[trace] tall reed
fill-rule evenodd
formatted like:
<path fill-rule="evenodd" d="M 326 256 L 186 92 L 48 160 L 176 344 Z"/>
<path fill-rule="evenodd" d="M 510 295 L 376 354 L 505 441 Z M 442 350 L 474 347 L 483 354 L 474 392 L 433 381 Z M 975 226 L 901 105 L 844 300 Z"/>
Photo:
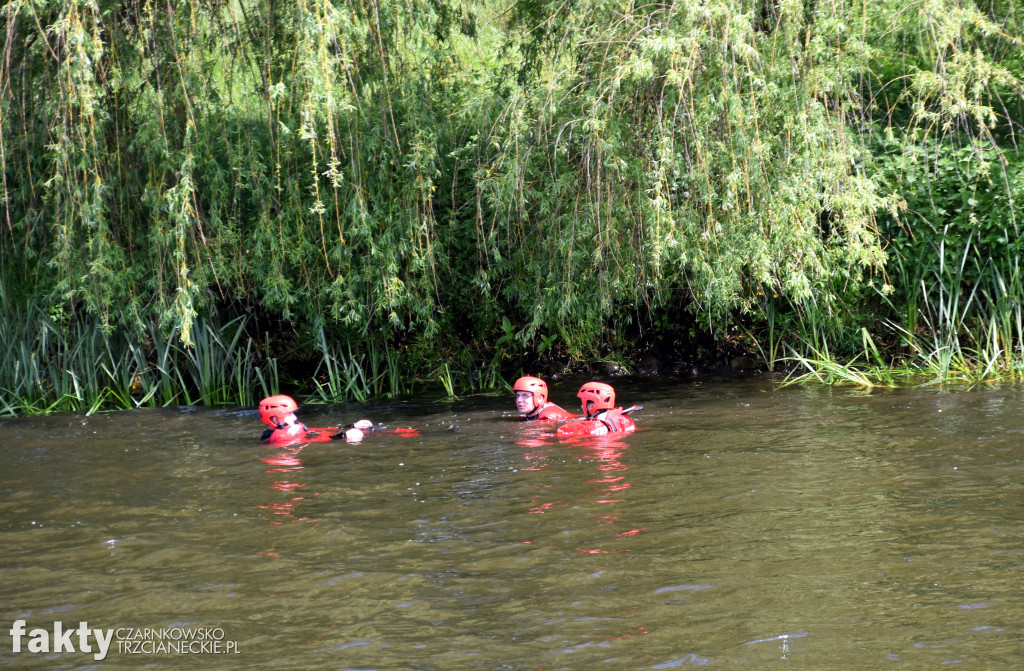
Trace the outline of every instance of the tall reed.
<path fill-rule="evenodd" d="M 235 320 L 217 328 L 200 321 L 190 347 L 177 340 L 158 337 L 159 330 L 152 326 L 152 337 L 143 342 L 128 341 L 121 331 L 108 332 L 100 325 L 79 320 L 62 327 L 47 310 L 36 304 L 28 304 L 0 314 L 0 412 L 7 414 L 28 414 L 64 411 L 87 412 L 180 404 L 233 405 L 255 405 L 259 395 L 275 394 L 280 387 L 276 359 L 259 356 L 254 342 L 244 336 L 244 320 Z"/>
<path fill-rule="evenodd" d="M 948 251 L 941 240 L 935 247 L 935 266 L 921 274 L 907 273 L 894 276 L 908 283 L 878 294 L 891 313 L 876 329 L 895 344 L 885 350 L 877 346 L 875 339 L 864 329 L 860 353 L 844 359 L 809 346 L 806 352 L 793 351 L 790 359 L 800 369 L 790 377 L 790 381 L 814 381 L 851 384 L 864 387 L 915 384 L 979 383 L 984 381 L 1024 379 L 1024 281 L 1018 256 L 1010 254 L 997 258 L 982 258 L 970 236 L 961 247 Z"/>

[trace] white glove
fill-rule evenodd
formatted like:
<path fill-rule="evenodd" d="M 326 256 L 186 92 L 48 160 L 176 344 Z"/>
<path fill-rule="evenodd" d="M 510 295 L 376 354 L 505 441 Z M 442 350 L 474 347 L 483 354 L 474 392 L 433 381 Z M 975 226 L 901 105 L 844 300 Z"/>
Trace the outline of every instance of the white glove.
<path fill-rule="evenodd" d="M 369 420 L 363 419 L 354 423 L 353 426 L 355 429 L 364 430 L 364 431 L 373 428 L 373 423 Z"/>
<path fill-rule="evenodd" d="M 352 428 L 344 431 L 345 440 L 349 442 L 358 442 L 362 440 L 364 436 L 364 432 L 357 428 Z"/>

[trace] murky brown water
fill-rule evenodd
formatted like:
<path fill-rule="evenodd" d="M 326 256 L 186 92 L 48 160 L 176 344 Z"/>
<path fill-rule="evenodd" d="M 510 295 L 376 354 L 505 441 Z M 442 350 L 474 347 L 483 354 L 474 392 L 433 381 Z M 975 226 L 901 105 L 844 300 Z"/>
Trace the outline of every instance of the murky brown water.
<path fill-rule="evenodd" d="M 363 416 L 391 426 L 422 426 L 423 436 L 370 435 L 361 445 L 313 444 L 297 450 L 264 446 L 256 410 L 167 409 L 96 416 L 4 420 L 0 460 L 0 667 L 23 669 L 691 669 L 1020 669 L 1024 662 L 1024 390 L 1016 386 L 970 391 L 918 390 L 868 393 L 815 388 L 777 390 L 765 382 L 682 385 L 626 380 L 616 382 L 621 404 L 642 403 L 637 433 L 619 441 L 561 444 L 536 427 L 515 422 L 511 398 L 475 397 L 452 403 L 396 403 L 302 411 L 308 425 L 345 423 Z M 56 622 L 116 632 L 103 661 L 83 651 L 77 632 L 61 653 L 29 652 L 32 629 L 52 633 Z M 171 640 L 171 629 L 221 644 L 221 654 L 197 646 L 188 654 L 152 648 Z M 553 399 L 574 408 L 574 382 L 554 387 Z M 144 646 L 127 629 L 152 630 L 163 637 Z M 11 628 L 25 620 L 20 653 L 14 653 Z"/>

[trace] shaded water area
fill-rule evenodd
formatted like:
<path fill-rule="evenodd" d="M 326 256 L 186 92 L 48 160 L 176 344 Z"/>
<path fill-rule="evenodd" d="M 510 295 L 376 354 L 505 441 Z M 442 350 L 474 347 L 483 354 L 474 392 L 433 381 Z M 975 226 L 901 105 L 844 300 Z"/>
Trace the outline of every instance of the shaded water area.
<path fill-rule="evenodd" d="M 289 450 L 260 444 L 261 425 L 254 409 L 180 409 L 3 420 L 6 438 L 0 447 L 0 667 L 24 669 L 817 669 L 1020 669 L 1024 659 L 1024 389 L 860 391 L 777 387 L 765 381 L 680 384 L 616 379 L 620 404 L 642 403 L 636 435 L 560 443 L 544 427 L 516 422 L 511 395 L 469 397 L 453 402 L 387 402 L 299 411 L 311 427 L 368 419 L 387 425 L 422 427 L 421 436 L 371 435 L 361 444 L 317 443 Z M 12 652 L 11 624 L 21 619 L 30 630 L 87 626 L 116 632 L 104 660 L 82 651 L 76 633 L 73 652 L 28 652 Z M 129 629 L 156 631 L 167 643 L 172 628 L 221 641 L 221 654 L 197 648 L 190 654 L 126 645 Z M 554 386 L 553 400 L 574 409 L 577 380 Z"/>

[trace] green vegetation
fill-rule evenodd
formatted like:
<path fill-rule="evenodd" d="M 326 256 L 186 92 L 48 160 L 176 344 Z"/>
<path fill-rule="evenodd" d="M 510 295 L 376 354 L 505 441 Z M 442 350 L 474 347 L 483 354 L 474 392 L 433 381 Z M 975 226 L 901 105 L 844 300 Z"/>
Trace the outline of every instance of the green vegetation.
<path fill-rule="evenodd" d="M 407 3 L 372 0 L 322 3 L 244 0 L 155 3 L 105 0 L 12 0 L 0 8 L 5 24 L 0 71 L 0 412 L 83 411 L 176 403 L 252 404 L 261 394 L 285 390 L 323 402 L 409 392 L 416 384 L 440 385 L 447 395 L 496 387 L 519 369 L 606 359 L 628 362 L 650 347 L 680 360 L 701 352 L 757 355 L 768 367 L 794 370 L 793 378 L 865 385 L 979 380 L 1024 375 L 1020 223 L 1016 203 L 1024 202 L 1022 9 L 1013 2 L 716 0 L 670 4 L 532 0 Z"/>

